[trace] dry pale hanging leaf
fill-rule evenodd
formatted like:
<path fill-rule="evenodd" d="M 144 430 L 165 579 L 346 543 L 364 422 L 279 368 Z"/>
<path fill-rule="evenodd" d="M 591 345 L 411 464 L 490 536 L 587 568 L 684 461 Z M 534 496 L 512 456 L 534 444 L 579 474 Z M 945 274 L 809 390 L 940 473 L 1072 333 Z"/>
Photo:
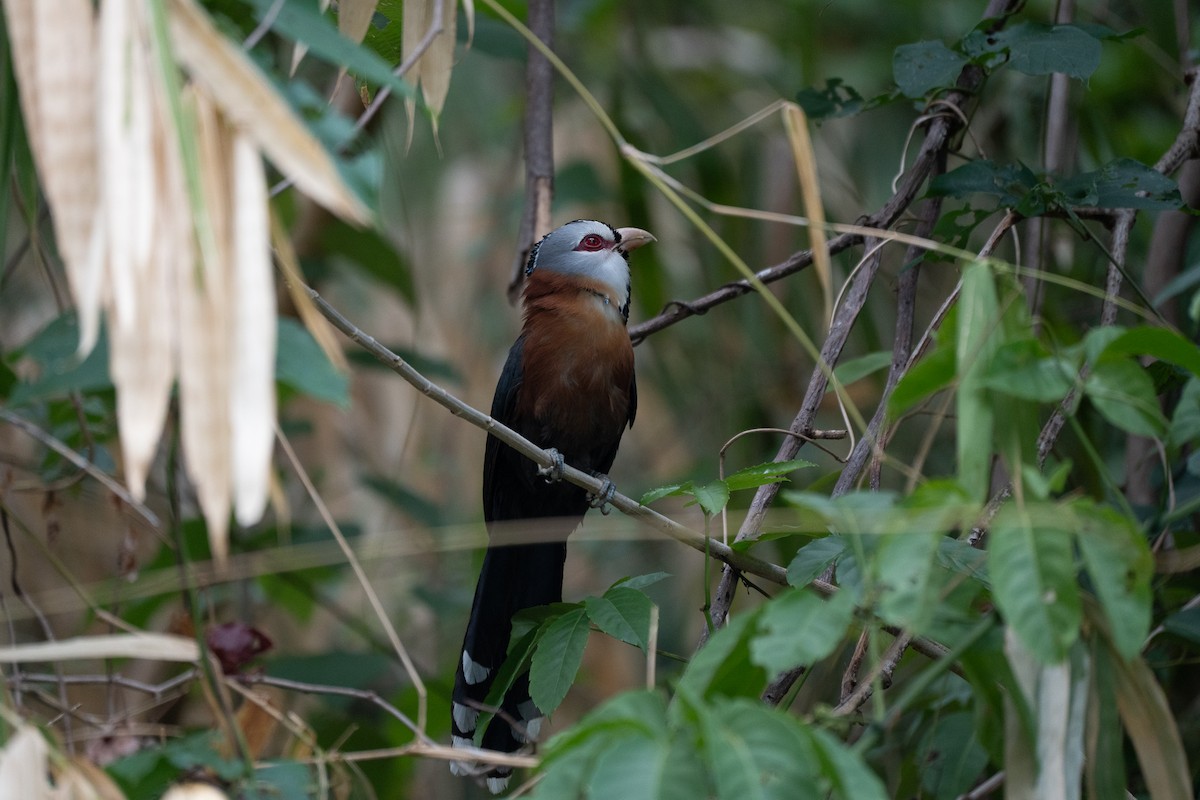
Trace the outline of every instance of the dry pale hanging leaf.
<path fill-rule="evenodd" d="M 232 438 L 232 467 L 237 518 L 241 525 L 251 525 L 261 517 L 267 500 L 276 411 L 274 373 L 276 345 L 276 303 L 270 254 L 270 241 L 266 176 L 258 151 L 245 135 L 234 133 L 231 163 L 233 195 L 230 208 L 234 217 L 231 273 L 233 314 L 233 368 L 229 398 Z"/>
<path fill-rule="evenodd" d="M 117 411 L 127 484 L 136 499 L 143 499 L 145 480 L 163 428 L 175 373 L 174 269 L 179 261 L 190 261 L 191 243 L 178 232 L 191 224 L 187 208 L 160 205 L 159 200 L 169 190 L 159 185 L 171 171 L 181 169 L 164 102 L 163 89 L 152 66 L 148 42 L 149 22 L 144 4 L 127 0 L 107 0 L 101 11 L 100 130 L 103 202 L 100 215 L 111 294 L 108 322 L 111 343 L 110 365 L 117 396 Z"/>
<path fill-rule="evenodd" d="M 429 48 L 422 56 L 421 87 L 426 106 L 430 110 L 433 129 L 436 138 L 438 127 L 438 122 L 448 93 L 451 75 L 454 64 L 456 41 L 456 0 L 432 0 L 443 4 L 442 21 L 444 30 L 434 38 Z"/>
<path fill-rule="evenodd" d="M 338 7 L 338 27 L 342 35 L 356 44 L 361 44 L 369 28 L 379 0 L 340 0 Z"/>
<path fill-rule="evenodd" d="M 228 800 L 228 796 L 223 792 L 210 784 L 202 783 L 189 783 L 172 786 L 163 796 L 161 800 Z"/>
<path fill-rule="evenodd" d="M 56 794 L 47 782 L 49 749 L 44 737 L 31 725 L 19 724 L 0 752 L 0 798 L 26 798 L 30 800 L 53 800 Z"/>
<path fill-rule="evenodd" d="M 259 148 L 299 189 L 342 218 L 358 224 L 365 224 L 370 216 L 368 210 L 341 178 L 332 159 L 244 53 L 220 34 L 194 0 L 171 0 L 170 31 L 176 56 L 192 77 L 213 99 L 226 117 L 254 141 Z"/>
<path fill-rule="evenodd" d="M 207 524 L 210 548 L 217 563 L 224 563 L 228 550 L 228 520 L 232 497 L 231 425 L 229 404 L 231 373 L 234 356 L 232 349 L 232 236 L 228 214 L 233 204 L 225 158 L 232 147 L 232 137 L 213 103 L 203 92 L 185 91 L 185 104 L 194 114 L 201 184 L 205 206 L 211 210 L 212 241 L 211 255 L 196 269 L 181 269 L 176 271 L 176 289 L 179 306 L 179 385 L 181 436 L 185 461 Z"/>
<path fill-rule="evenodd" d="M 341 372 L 349 371 L 349 364 L 331 325 L 316 308 L 304 285 L 303 278 L 293 243 L 277 214 L 270 215 L 271 236 L 279 266 L 285 277 L 285 283 L 298 315 L 332 364 Z"/>
<path fill-rule="evenodd" d="M 82 332 L 81 350 L 89 350 L 97 335 L 101 296 L 83 290 L 98 285 L 91 273 L 103 266 L 92 248 L 98 182 L 95 133 L 96 100 L 94 91 L 96 38 L 92 0 L 6 0 L 3 4 L 7 15 L 15 70 L 19 82 L 21 106 L 34 158 L 52 214 L 58 245 L 79 311 Z"/>
<path fill-rule="evenodd" d="M 114 658 L 140 658 L 150 660 L 181 662 L 194 662 L 200 658 L 199 647 L 195 639 L 177 635 L 139 632 L 93 636 L 86 636 L 27 644 L 0 647 L 0 663 L 69 661 L 74 660 L 90 660 Z"/>
<path fill-rule="evenodd" d="M 809 230 L 810 243 L 813 254 L 813 265 L 823 290 L 826 326 L 831 322 L 833 310 L 832 267 L 826 243 L 824 210 L 821 199 L 815 156 L 808 130 L 806 117 L 802 109 L 794 103 L 785 103 L 783 110 L 785 127 L 798 173 L 800 186 L 806 213 L 810 221 Z"/>

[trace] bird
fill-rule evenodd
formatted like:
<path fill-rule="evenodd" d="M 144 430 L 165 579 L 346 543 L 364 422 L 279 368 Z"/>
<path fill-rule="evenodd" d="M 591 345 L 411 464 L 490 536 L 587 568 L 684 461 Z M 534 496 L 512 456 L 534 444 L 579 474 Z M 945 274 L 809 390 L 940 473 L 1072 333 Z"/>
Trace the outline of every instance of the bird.
<path fill-rule="evenodd" d="M 561 601 L 567 536 L 578 526 L 589 507 L 604 507 L 615 491 L 607 478 L 624 431 L 633 425 L 637 404 L 633 348 L 627 329 L 631 294 L 629 252 L 655 240 L 649 232 L 635 227 L 617 228 L 596 220 L 574 220 L 554 229 L 531 248 L 525 268 L 522 331 L 510 349 L 496 387 L 490 416 L 550 452 L 556 466 L 546 469 L 489 435 L 483 462 L 483 511 L 490 539 L 478 579 L 452 693 L 452 740 L 454 747 L 472 747 L 479 714 L 508 649 L 513 616 L 524 609 Z M 513 753 L 536 739 L 544 715 L 531 700 L 527 672 L 516 679 L 482 737 L 483 748 Z M 515 544 L 498 541 L 497 524 L 514 520 L 548 520 L 537 541 Z M 605 479 L 604 488 L 596 497 L 560 479 L 563 462 Z M 511 776 L 511 767 L 491 767 L 485 779 L 492 794 L 505 790 Z M 459 775 L 477 775 L 481 770 L 471 761 L 451 762 L 451 771 Z"/>

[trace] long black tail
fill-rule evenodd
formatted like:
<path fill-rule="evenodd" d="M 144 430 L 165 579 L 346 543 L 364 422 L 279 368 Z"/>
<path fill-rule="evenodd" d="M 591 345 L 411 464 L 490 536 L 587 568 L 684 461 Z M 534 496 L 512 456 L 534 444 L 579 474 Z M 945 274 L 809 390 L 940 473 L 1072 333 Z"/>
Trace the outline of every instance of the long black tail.
<path fill-rule="evenodd" d="M 513 616 L 520 611 L 535 606 L 561 601 L 564 562 L 566 554 L 565 541 L 492 547 L 487 550 L 476 588 L 470 617 L 457 669 L 452 698 L 452 733 L 454 746 L 472 746 L 480 709 L 484 704 L 496 675 L 505 658 L 511 634 Z M 482 747 L 512 753 L 527 741 L 536 738 L 543 716 L 530 699 L 528 673 L 519 677 L 504 697 L 499 711 L 483 734 Z M 488 787 L 495 793 L 507 787 L 512 768 L 494 768 L 487 773 Z M 475 768 L 468 762 L 456 762 L 450 767 L 455 774 L 472 774 Z"/>

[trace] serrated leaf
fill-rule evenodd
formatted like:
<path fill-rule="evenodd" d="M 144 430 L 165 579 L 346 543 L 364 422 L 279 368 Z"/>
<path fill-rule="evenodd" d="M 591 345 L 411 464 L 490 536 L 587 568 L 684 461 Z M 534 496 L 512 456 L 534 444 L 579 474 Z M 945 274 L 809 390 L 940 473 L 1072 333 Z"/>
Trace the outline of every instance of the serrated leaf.
<path fill-rule="evenodd" d="M 808 460 L 794 459 L 781 462 L 768 462 L 739 470 L 723 479 L 729 491 L 737 491 L 754 488 L 771 483 L 786 481 L 785 475 L 796 470 L 817 466 Z"/>
<path fill-rule="evenodd" d="M 789 584 L 797 588 L 806 586 L 819 576 L 845 552 L 849 543 L 844 536 L 830 535 L 813 541 L 800 548 L 789 564 L 787 574 Z"/>
<path fill-rule="evenodd" d="M 993 523 L 989 537 L 988 568 L 992 581 L 994 597 L 1006 620 L 1032 654 L 1043 663 L 1057 663 L 1064 659 L 1070 646 L 1078 637 L 1082 614 L 1072 551 L 1071 519 L 1060 509 L 1046 508 L 1035 524 L 1026 511 L 1010 506 L 1002 509 Z"/>
<path fill-rule="evenodd" d="M 589 633 L 587 614 L 583 608 L 576 608 L 563 614 L 552 622 L 544 631 L 532 656 L 530 670 L 530 693 L 535 705 L 546 715 L 552 714 L 565 697 L 578 672 Z"/>
<path fill-rule="evenodd" d="M 639 502 L 643 505 L 648 505 L 664 497 L 684 494 L 689 493 L 692 487 L 692 481 L 672 484 L 652 489 L 644 493 Z"/>
<path fill-rule="evenodd" d="M 626 587 L 616 587 L 606 592 L 603 597 L 589 597 L 584 599 L 584 606 L 589 618 L 600 630 L 617 639 L 645 650 L 648 645 L 649 631 L 652 603 L 645 594 L 635 589 Z"/>
<path fill-rule="evenodd" d="M 1096 408 L 1109 422 L 1128 433 L 1152 438 L 1161 436 L 1166 431 L 1166 421 L 1159 406 L 1153 382 L 1144 369 L 1130 358 L 1104 359 L 1093 365 L 1084 383 L 1084 393 Z"/>
<path fill-rule="evenodd" d="M 721 480 L 715 480 L 703 486 L 693 485 L 691 493 L 706 514 L 713 517 L 722 510 L 729 501 L 730 489 L 726 482 Z"/>
<path fill-rule="evenodd" d="M 1078 500 L 1071 506 L 1081 523 L 1077 528 L 1076 539 L 1095 592 L 1099 598 L 1111 630 L 1115 647 L 1124 658 L 1131 658 L 1141 651 L 1150 628 L 1152 599 L 1150 582 L 1154 572 L 1154 560 L 1143 534 L 1131 520 L 1112 509 L 1097 506 L 1086 500 Z"/>
<path fill-rule="evenodd" d="M 750 641 L 750 653 L 752 662 L 766 669 L 769 674 L 777 674 L 799 665 L 811 665 L 832 653 L 844 636 L 854 613 L 854 596 L 848 591 L 839 591 L 826 601 L 808 589 L 797 589 L 776 597 L 763 606 L 758 628 L 761 633 Z"/>
<path fill-rule="evenodd" d="M 925 41 L 902 45 L 895 50 L 893 57 L 893 78 L 905 97 L 919 98 L 936 89 L 953 87 L 968 59 L 961 53 L 948 47 L 940 41 Z"/>

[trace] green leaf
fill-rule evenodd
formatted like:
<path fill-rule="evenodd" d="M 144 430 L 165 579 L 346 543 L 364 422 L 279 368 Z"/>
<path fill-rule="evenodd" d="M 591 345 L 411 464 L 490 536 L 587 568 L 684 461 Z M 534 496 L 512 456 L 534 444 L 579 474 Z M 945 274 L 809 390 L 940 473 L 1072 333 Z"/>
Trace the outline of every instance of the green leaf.
<path fill-rule="evenodd" d="M 101 327 L 96 345 L 83 361 L 78 360 L 79 331 L 78 320 L 74 313 L 67 313 L 51 321 L 19 351 L 19 355 L 32 359 L 39 366 L 39 375 L 34 381 L 17 383 L 8 402 L 13 406 L 64 396 L 73 391 L 84 392 L 112 388 L 112 381 L 108 371 L 107 331 Z"/>
<path fill-rule="evenodd" d="M 624 587 L 632 589 L 642 589 L 659 582 L 667 578 L 672 577 L 670 573 L 660 571 L 639 576 L 625 577 L 620 579 L 613 584 L 610 590 L 620 587 Z"/>
<path fill-rule="evenodd" d="M 896 419 L 921 402 L 950 386 L 955 376 L 955 353 L 953 347 L 938 345 L 934 350 L 914 365 L 897 384 L 888 400 L 888 418 Z"/>
<path fill-rule="evenodd" d="M 298 321 L 282 316 L 278 321 L 276 363 L 276 381 L 316 399 L 333 403 L 343 408 L 349 407 L 348 378 L 333 366 L 310 333 Z"/>
<path fill-rule="evenodd" d="M 1163 623 L 1164 630 L 1188 641 L 1195 645 L 1200 645 L 1200 607 L 1194 606 L 1177 612 L 1167 617 Z"/>
<path fill-rule="evenodd" d="M 987 753 L 982 748 L 975 733 L 972 715 L 966 712 L 953 712 L 938 719 L 934 728 L 927 733 L 918 751 L 920 768 L 921 786 L 936 800 L 954 800 L 974 786 L 988 761 Z"/>
<path fill-rule="evenodd" d="M 1027 510 L 1006 505 L 993 522 L 989 538 L 988 566 L 993 585 L 994 597 L 1006 620 L 1033 654 L 1043 663 L 1060 663 L 1078 636 L 1082 614 L 1072 551 L 1071 519 L 1061 508 L 1048 506 L 1040 508 L 1036 524 Z"/>
<path fill-rule="evenodd" d="M 645 651 L 648 645 L 649 631 L 652 603 L 645 594 L 635 589 L 626 587 L 615 587 L 606 592 L 603 597 L 588 597 L 583 601 L 588 617 L 600 630 L 616 639 L 638 647 Z"/>
<path fill-rule="evenodd" d="M 1144 536 L 1134 522 L 1113 509 L 1099 506 L 1082 498 L 1071 505 L 1081 524 L 1076 527 L 1076 539 L 1094 590 L 1100 600 L 1111 630 L 1115 647 L 1122 656 L 1131 658 L 1141 651 L 1150 628 L 1152 595 L 1150 583 L 1154 572 L 1154 560 Z"/>
<path fill-rule="evenodd" d="M 705 513 L 710 516 L 715 516 L 725 507 L 729 499 L 730 489 L 727 483 L 721 480 L 715 480 L 703 486 L 693 485 L 691 493 L 695 498 Z"/>
<path fill-rule="evenodd" d="M 988 160 L 981 159 L 971 162 L 935 177 L 929 184 L 928 196 L 949 196 L 965 199 L 977 194 L 995 197 L 1001 207 L 1016 208 L 1039 185 L 1039 178 L 1024 164 L 1008 164 L 999 166 Z"/>
<path fill-rule="evenodd" d="M 1129 357 L 1111 359 L 1106 357 L 1094 365 L 1084 383 L 1084 393 L 1103 417 L 1115 426 L 1131 434 L 1149 437 L 1159 437 L 1166 431 L 1166 423 L 1159 406 L 1153 382 L 1144 369 Z"/>
<path fill-rule="evenodd" d="M 831 654 L 841 641 L 853 617 L 855 600 L 850 592 L 843 590 L 836 593 L 827 601 L 808 589 L 795 589 L 787 592 L 764 604 L 758 627 L 762 633 L 750 642 L 750 653 L 752 662 L 766 669 L 769 674 L 777 674 L 799 665 L 810 665 Z"/>
<path fill-rule="evenodd" d="M 896 49 L 893 56 L 893 74 L 895 82 L 905 96 L 912 98 L 921 98 L 933 90 L 952 87 L 956 84 L 958 77 L 968 60 L 962 53 L 951 49 L 940 41 L 924 41 L 902 45 Z"/>
<path fill-rule="evenodd" d="M 788 566 L 788 584 L 800 588 L 809 584 L 845 553 L 849 545 L 848 541 L 844 536 L 830 535 L 813 541 L 800 548 Z"/>
<path fill-rule="evenodd" d="M 495 714 L 494 710 L 500 707 L 505 696 L 515 683 L 518 677 L 528 669 L 534 648 L 542 632 L 540 628 L 534 627 L 518 634 L 514 624 L 513 636 L 510 640 L 506 657 L 494 679 L 484 703 L 485 709 L 481 710 L 477 720 L 474 741 L 475 746 L 482 746 L 483 735 Z"/>
<path fill-rule="evenodd" d="M 692 658 L 678 682 L 678 689 L 705 698 L 720 696 L 745 696 L 757 698 L 767 682 L 767 673 L 750 660 L 749 647 L 761 611 L 756 610 L 730 617 L 726 624 L 712 635 L 705 646 Z"/>
<path fill-rule="evenodd" d="M 533 653 L 530 670 L 530 687 L 531 697 L 539 710 L 548 716 L 558 707 L 572 684 L 579 669 L 589 633 L 589 624 L 584 608 L 575 608 L 563 614 L 552 622 L 544 631 Z"/>
<path fill-rule="evenodd" d="M 327 252 L 345 257 L 359 268 L 385 285 L 395 289 L 413 307 L 416 303 L 416 291 L 410 266 L 403 260 L 392 242 L 375 230 L 355 228 L 335 217 L 322 228 L 321 244 Z"/>
<path fill-rule="evenodd" d="M 834 369 L 834 376 L 843 385 L 849 385 L 867 376 L 890 366 L 894 355 L 889 351 L 878 351 L 844 361 Z M 832 385 L 826 389 L 826 393 L 832 390 Z"/>
<path fill-rule="evenodd" d="M 1093 206 L 1101 208 L 1118 209 L 1126 208 L 1150 210 L 1165 210 L 1178 209 L 1184 205 L 1176 183 L 1151 167 L 1129 158 L 1121 158 L 1108 163 L 1100 169 L 1064 179 L 1056 186 L 1064 197 L 1066 206 Z"/>
<path fill-rule="evenodd" d="M 831 786 L 835 796 L 845 800 L 884 800 L 888 797 L 884 785 L 858 754 L 851 750 L 843 743 L 821 729 L 809 727 L 807 731 L 818 760 L 822 765 L 822 771 Z"/>
<path fill-rule="evenodd" d="M 307 45 L 310 53 L 336 67 L 344 67 L 359 78 L 389 88 L 401 97 L 416 98 L 413 87 L 401 78 L 393 74 L 392 67 L 369 48 L 357 45 L 341 35 L 335 26 L 319 10 L 315 0 L 293 0 L 280 4 L 270 0 L 250 0 L 260 22 L 270 14 L 274 15 L 271 28 L 284 36 Z"/>
<path fill-rule="evenodd" d="M 810 119 L 815 121 L 852 115 L 865 108 L 866 104 L 860 93 L 852 87 L 844 84 L 841 78 L 828 78 L 824 89 L 806 88 L 797 92 L 796 101 Z"/>
<path fill-rule="evenodd" d="M 783 476 L 798 469 L 816 467 L 814 463 L 804 460 L 797 459 L 779 462 L 768 462 L 739 470 L 723 480 L 729 492 L 740 491 L 787 480 Z"/>
<path fill-rule="evenodd" d="M 672 484 L 652 489 L 644 493 L 640 501 L 641 505 L 648 505 L 664 497 L 686 494 L 690 494 L 693 486 L 691 481 Z"/>
<path fill-rule="evenodd" d="M 1060 401 L 1073 386 L 1078 367 L 1068 358 L 1052 355 L 1036 340 L 1029 338 L 1006 343 L 997 349 L 994 357 L 981 377 L 981 385 L 986 389 L 1022 399 L 1048 403 Z"/>
<path fill-rule="evenodd" d="M 1193 376 L 1200 376 L 1200 348 L 1175 331 L 1164 328 L 1144 326 L 1127 329 L 1107 344 L 1103 352 L 1103 356 L 1131 355 L 1145 355 L 1177 365 L 1191 372 Z"/>
<path fill-rule="evenodd" d="M 1074 25 L 1060 25 L 1050 26 L 1034 23 L 1022 23 L 995 34 L 997 48 L 1008 50 L 1012 68 L 1029 75 L 1048 75 L 1054 73 L 1061 73 L 1084 81 L 1098 68 L 1101 58 L 1101 45 L 1097 39 Z"/>
<path fill-rule="evenodd" d="M 1000 342 L 998 298 L 990 266 L 984 262 L 974 262 L 964 269 L 958 303 L 956 361 L 959 384 L 956 400 L 956 433 L 959 480 L 974 503 L 985 500 L 990 486 L 993 450 L 994 414 L 993 399 L 984 383 L 984 377 Z"/>
<path fill-rule="evenodd" d="M 717 787 L 717 798 L 735 800 L 756 797 L 778 800 L 818 800 L 824 796 L 818 785 L 818 769 L 810 738 L 796 718 L 748 698 L 715 699 L 711 704 L 692 704 L 699 721 L 708 769 Z"/>
<path fill-rule="evenodd" d="M 624 800 L 693 800 L 707 795 L 707 788 L 704 779 L 704 767 L 691 743 L 682 739 L 650 739 L 642 737 L 630 737 L 622 740 L 599 755 L 588 788 L 588 798 L 620 798 Z"/>
<path fill-rule="evenodd" d="M 919 634 L 927 630 L 938 602 L 942 585 L 935 572 L 936 556 L 942 535 L 936 528 L 927 528 L 883 537 L 874 559 L 878 575 L 880 590 L 877 606 L 880 617 L 890 623 Z"/>

